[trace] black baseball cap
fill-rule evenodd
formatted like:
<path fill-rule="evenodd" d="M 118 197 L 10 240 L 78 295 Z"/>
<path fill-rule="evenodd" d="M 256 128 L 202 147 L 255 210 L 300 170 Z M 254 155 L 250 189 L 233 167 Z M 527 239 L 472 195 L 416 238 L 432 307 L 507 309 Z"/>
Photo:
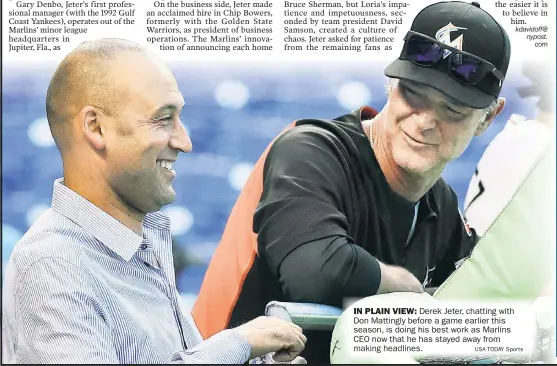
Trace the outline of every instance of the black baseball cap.
<path fill-rule="evenodd" d="M 437 32 L 446 27 L 452 28 L 448 35 L 450 42 L 461 36 L 462 51 L 469 53 L 493 64 L 504 76 L 507 71 L 510 59 L 511 49 L 508 35 L 499 23 L 476 2 L 471 3 L 456 1 L 434 3 L 420 11 L 413 22 L 410 30 L 436 39 Z M 448 62 L 442 61 L 430 67 L 423 67 L 399 58 L 390 64 L 385 70 L 385 76 L 417 82 L 431 87 L 470 107 L 480 109 L 488 107 L 499 95 L 503 83 L 494 76 L 490 74 L 474 85 L 467 85 L 458 81 L 448 74 Z"/>

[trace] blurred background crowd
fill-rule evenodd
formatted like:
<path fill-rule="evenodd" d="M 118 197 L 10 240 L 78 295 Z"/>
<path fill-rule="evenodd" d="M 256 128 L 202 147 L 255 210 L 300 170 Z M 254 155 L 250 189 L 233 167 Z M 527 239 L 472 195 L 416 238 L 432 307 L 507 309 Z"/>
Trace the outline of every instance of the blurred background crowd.
<path fill-rule="evenodd" d="M 315 64 L 272 62 L 258 65 L 222 63 L 186 64 L 170 63 L 186 101 L 182 120 L 192 138 L 194 149 L 190 154 L 181 154 L 174 165 L 177 175 L 174 185 L 178 200 L 163 209 L 172 220 L 177 286 L 187 306 L 191 306 L 198 292 L 209 261 L 223 231 L 228 215 L 254 164 L 270 141 L 291 121 L 303 118 L 335 118 L 363 105 L 368 105 L 379 110 L 386 101 L 385 90 L 386 79 L 382 72 L 384 65 L 369 63 L 333 63 Z M 2 274 L 14 245 L 41 213 L 50 206 L 53 181 L 62 175 L 61 159 L 51 136 L 46 117 L 44 101 L 47 87 L 55 65 L 4 68 L 2 92 Z M 483 136 L 474 139 L 462 157 L 448 166 L 443 176 L 457 193 L 462 207 L 469 181 L 486 146 L 503 127 L 510 115 L 516 113 L 535 119 L 537 111 L 536 97 L 522 98 L 517 91 L 532 83 L 519 72 L 508 74 L 502 93 L 507 99 L 507 107 Z"/>

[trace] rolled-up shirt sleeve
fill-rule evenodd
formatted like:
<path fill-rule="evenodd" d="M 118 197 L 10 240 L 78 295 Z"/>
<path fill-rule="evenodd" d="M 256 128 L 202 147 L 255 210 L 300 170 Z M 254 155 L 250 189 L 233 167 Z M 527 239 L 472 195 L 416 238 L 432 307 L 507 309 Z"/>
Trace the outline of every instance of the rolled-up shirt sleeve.
<path fill-rule="evenodd" d="M 246 339 L 233 330 L 229 329 L 216 334 L 194 347 L 185 351 L 176 353 L 170 363 L 175 364 L 241 364 L 248 361 L 251 353 L 251 348 Z"/>
<path fill-rule="evenodd" d="M 23 273 L 19 273 L 11 291 L 13 308 L 17 313 L 16 318 L 17 324 L 3 324 L 3 334 L 8 336 L 12 342 L 17 342 L 17 357 L 9 356 L 21 363 L 44 363 L 91 364 L 120 363 L 115 347 L 112 329 L 106 320 L 106 313 L 97 299 L 93 280 L 88 273 L 76 265 L 60 258 L 51 257 L 42 259 L 33 264 Z M 197 364 L 214 363 L 243 363 L 248 361 L 252 349 L 244 338 L 233 330 L 226 330 L 185 351 L 179 349 L 168 362 L 173 363 Z"/>

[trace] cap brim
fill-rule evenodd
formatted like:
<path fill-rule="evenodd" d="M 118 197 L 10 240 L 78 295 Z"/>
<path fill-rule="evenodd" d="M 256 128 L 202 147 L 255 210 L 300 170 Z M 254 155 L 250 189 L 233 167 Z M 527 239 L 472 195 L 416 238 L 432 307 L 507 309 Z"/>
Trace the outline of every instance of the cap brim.
<path fill-rule="evenodd" d="M 433 68 L 423 67 L 414 64 L 410 61 L 397 59 L 388 66 L 385 70 L 385 75 L 389 77 L 411 81 L 423 84 L 433 88 L 454 99 L 459 102 L 472 108 L 479 109 L 487 108 L 496 98 L 472 86 L 466 85 L 459 82 L 445 72 Z"/>

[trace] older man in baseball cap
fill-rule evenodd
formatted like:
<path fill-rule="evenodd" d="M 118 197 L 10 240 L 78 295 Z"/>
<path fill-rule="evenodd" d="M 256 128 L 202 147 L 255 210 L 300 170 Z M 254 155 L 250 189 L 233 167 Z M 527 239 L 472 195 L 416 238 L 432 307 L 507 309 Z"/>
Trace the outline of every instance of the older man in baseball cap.
<path fill-rule="evenodd" d="M 341 307 L 344 299 L 400 291 L 419 292 L 442 283 L 469 254 L 477 241 L 477 234 L 465 224 L 459 211 L 456 194 L 440 177 L 444 167 L 463 153 L 473 137 L 483 133 L 506 103 L 499 95 L 510 59 L 510 47 L 507 35 L 500 25 L 476 3 L 442 2 L 427 7 L 418 14 L 405 38 L 400 57 L 387 67 L 385 73 L 390 79 L 387 104 L 379 112 L 367 106 L 332 120 L 312 119 L 297 120 L 274 140 L 258 161 L 231 214 L 223 236 L 210 265 L 193 312 L 196 323 L 205 338 L 263 314 L 266 305 L 270 300 L 319 303 Z M 304 354 L 309 363 L 327 363 L 330 334 L 310 331 Z"/>

